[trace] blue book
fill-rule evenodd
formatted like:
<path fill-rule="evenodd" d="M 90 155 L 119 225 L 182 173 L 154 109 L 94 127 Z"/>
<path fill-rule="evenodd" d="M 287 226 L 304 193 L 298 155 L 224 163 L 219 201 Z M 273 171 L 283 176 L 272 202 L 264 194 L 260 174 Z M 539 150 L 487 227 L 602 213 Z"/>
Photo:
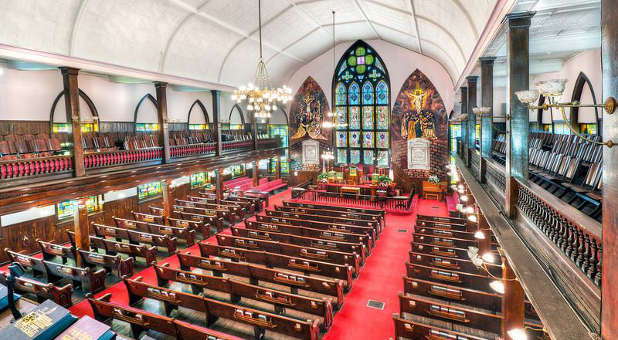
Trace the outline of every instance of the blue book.
<path fill-rule="evenodd" d="M 0 331 L 0 339 L 23 340 L 49 340 L 53 339 L 66 329 L 78 319 L 75 316 L 71 315 L 67 309 L 57 304 L 51 300 L 46 300 L 29 313 Z"/>
<path fill-rule="evenodd" d="M 2 311 L 8 307 L 8 289 L 5 285 L 0 285 L 0 311 Z M 14 300 L 16 301 L 21 297 L 18 293 L 14 293 Z"/>

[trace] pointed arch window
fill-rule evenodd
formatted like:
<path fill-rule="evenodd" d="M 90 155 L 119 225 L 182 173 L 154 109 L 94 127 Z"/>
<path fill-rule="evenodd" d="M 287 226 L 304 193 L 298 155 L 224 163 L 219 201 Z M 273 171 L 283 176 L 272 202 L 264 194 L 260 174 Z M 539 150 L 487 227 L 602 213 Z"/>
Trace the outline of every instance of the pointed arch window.
<path fill-rule="evenodd" d="M 390 84 L 388 72 L 381 58 L 372 47 L 362 41 L 357 41 L 342 56 L 336 68 L 336 72 L 333 76 L 334 98 L 337 129 L 335 134 L 336 158 L 336 164 L 360 164 L 388 166 L 390 142 L 389 130 L 390 120 Z"/>

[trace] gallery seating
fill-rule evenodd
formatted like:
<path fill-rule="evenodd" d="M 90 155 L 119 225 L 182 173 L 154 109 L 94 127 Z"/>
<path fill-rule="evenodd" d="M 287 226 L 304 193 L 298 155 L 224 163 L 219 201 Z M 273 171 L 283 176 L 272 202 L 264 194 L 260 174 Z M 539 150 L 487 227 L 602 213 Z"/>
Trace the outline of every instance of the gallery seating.
<path fill-rule="evenodd" d="M 603 168 L 602 163 L 602 147 L 583 140 L 574 135 L 565 135 L 537 132 L 529 134 L 529 152 L 530 180 L 534 182 L 546 190 L 584 213 L 599 221 L 601 217 L 601 192 Z M 492 152 L 493 158 L 503 166 L 506 149 L 505 138 L 501 133 L 494 141 Z M 587 136 L 592 140 L 599 141 L 599 136 Z"/>

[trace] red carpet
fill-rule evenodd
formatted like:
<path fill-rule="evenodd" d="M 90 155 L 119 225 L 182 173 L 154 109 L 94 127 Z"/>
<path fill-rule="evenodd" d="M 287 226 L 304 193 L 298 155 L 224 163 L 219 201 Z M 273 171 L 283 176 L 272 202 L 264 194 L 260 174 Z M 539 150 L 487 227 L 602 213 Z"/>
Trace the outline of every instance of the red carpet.
<path fill-rule="evenodd" d="M 394 327 L 391 315 L 399 311 L 398 293 L 403 290 L 402 277 L 405 273 L 405 268 L 404 264 L 408 258 L 408 252 L 410 248 L 411 235 L 416 218 L 416 213 L 438 216 L 448 216 L 447 205 L 443 202 L 421 199 L 414 206 L 414 215 L 404 216 L 387 213 L 386 218 L 386 225 L 365 265 L 361 269 L 360 275 L 354 282 L 351 291 L 345 295 L 343 308 L 335 316 L 333 325 L 322 340 L 347 339 L 375 339 L 382 340 L 392 338 L 394 334 Z M 96 295 L 97 297 L 107 293 L 112 293 L 112 301 L 128 305 L 128 297 L 124 283 L 119 283 Z M 86 300 L 70 308 L 71 312 L 77 316 L 86 315 L 92 316 L 92 310 Z M 290 189 L 268 198 L 270 207 L 281 204 L 281 200 L 290 199 Z M 133 277 L 142 276 L 145 282 L 157 284 L 153 268 L 147 268 Z M 385 302 L 385 310 L 377 310 L 366 306 L 369 299 Z M 178 267 L 177 257 L 173 256 L 158 262 L 167 263 L 174 267 Z M 193 253 L 199 254 L 197 246 L 186 249 Z M 216 242 L 214 237 L 210 237 L 207 242 Z M 406 232 L 399 232 L 399 229 L 406 229 Z M 229 233 L 229 229 L 225 229 L 224 233 Z"/>
<path fill-rule="evenodd" d="M 354 281 L 352 289 L 344 298 L 344 304 L 342 310 L 337 313 L 334 319 L 333 325 L 322 340 L 347 339 L 373 339 L 380 340 L 392 338 L 394 334 L 394 326 L 391 314 L 399 312 L 398 292 L 403 291 L 403 285 L 402 278 L 405 274 L 405 266 L 410 248 L 411 234 L 418 213 L 437 216 L 448 216 L 445 203 L 431 200 L 421 200 L 414 207 L 414 215 L 404 216 L 386 213 L 386 226 L 376 243 L 375 247 L 361 271 L 360 276 Z M 384 311 L 366 307 L 369 299 L 385 302 Z M 407 232 L 399 232 L 398 229 L 407 229 Z"/>

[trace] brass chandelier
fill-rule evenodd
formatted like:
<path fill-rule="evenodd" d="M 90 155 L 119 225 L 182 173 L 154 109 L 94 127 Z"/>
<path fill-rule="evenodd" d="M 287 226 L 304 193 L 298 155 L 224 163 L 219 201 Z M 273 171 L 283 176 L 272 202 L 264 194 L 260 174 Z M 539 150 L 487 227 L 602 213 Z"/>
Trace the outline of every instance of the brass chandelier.
<path fill-rule="evenodd" d="M 258 118 L 267 119 L 271 117 L 271 113 L 278 109 L 278 104 L 285 104 L 291 98 L 291 89 L 285 85 L 280 88 L 270 88 L 270 80 L 266 66 L 263 60 L 261 12 L 261 0 L 258 0 L 259 36 L 259 55 L 254 83 L 250 83 L 246 86 L 242 86 L 233 92 L 232 99 L 239 103 L 246 100 L 247 104 L 246 109 L 251 112 L 254 112 L 254 118 Z"/>

